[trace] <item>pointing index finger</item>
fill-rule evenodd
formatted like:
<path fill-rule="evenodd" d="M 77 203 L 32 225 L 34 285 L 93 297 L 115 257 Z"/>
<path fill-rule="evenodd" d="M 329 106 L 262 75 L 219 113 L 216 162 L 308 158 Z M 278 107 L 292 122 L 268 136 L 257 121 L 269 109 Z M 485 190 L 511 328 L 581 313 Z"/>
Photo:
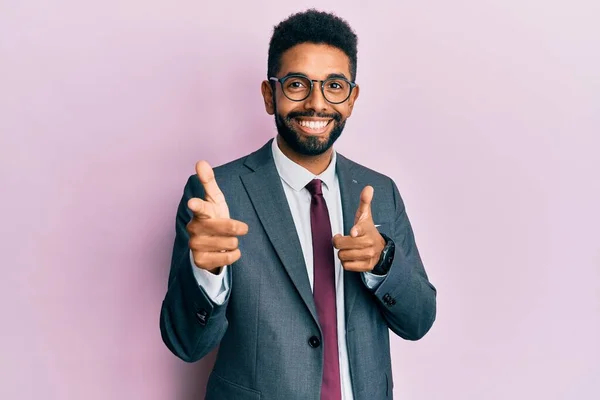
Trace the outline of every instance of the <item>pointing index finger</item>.
<path fill-rule="evenodd" d="M 223 203 L 225 202 L 225 198 L 216 181 L 212 167 L 206 161 L 202 160 L 196 163 L 196 171 L 200 181 L 203 186 L 205 193 L 205 197 L 207 201 L 217 204 Z"/>
<path fill-rule="evenodd" d="M 372 186 L 366 186 L 362 191 L 360 197 L 360 201 L 355 217 L 355 224 L 371 216 L 371 202 L 373 198 L 374 194 L 374 190 Z"/>

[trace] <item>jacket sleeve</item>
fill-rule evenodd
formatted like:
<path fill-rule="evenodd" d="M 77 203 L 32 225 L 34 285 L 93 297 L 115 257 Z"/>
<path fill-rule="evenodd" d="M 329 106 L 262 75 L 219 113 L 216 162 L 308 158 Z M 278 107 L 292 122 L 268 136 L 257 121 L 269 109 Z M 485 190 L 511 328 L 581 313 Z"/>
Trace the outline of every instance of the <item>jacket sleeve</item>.
<path fill-rule="evenodd" d="M 169 275 L 167 292 L 161 306 L 160 319 L 160 330 L 163 341 L 173 354 L 187 362 L 193 362 L 198 361 L 218 345 L 225 333 L 228 325 L 226 313 L 230 290 L 222 305 L 215 304 L 198 284 L 194 275 L 189 254 L 189 236 L 185 226 L 191 220 L 192 214 L 187 205 L 188 200 L 193 197 L 203 198 L 203 189 L 197 177 L 194 175 L 189 178 L 177 211 L 176 222 L 176 232 Z M 231 268 L 227 268 L 228 278 L 232 284 Z"/>
<path fill-rule="evenodd" d="M 411 225 L 406 212 L 405 206 L 395 183 L 390 179 L 394 196 L 395 210 L 392 238 L 395 244 L 395 253 L 392 265 L 385 279 L 374 293 L 380 309 L 390 329 L 402 338 L 409 340 L 419 340 L 430 330 L 436 317 L 436 289 L 429 281 L 418 250 Z"/>

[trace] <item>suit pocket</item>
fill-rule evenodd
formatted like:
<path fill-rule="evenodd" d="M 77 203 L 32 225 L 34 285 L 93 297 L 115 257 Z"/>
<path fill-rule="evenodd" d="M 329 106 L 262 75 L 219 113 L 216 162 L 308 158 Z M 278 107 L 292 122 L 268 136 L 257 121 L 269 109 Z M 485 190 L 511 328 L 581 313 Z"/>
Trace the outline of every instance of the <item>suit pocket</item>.
<path fill-rule="evenodd" d="M 206 396 L 205 400 L 261 400 L 261 392 L 243 386 L 230 381 L 217 375 L 213 372 L 209 379 L 207 386 Z"/>

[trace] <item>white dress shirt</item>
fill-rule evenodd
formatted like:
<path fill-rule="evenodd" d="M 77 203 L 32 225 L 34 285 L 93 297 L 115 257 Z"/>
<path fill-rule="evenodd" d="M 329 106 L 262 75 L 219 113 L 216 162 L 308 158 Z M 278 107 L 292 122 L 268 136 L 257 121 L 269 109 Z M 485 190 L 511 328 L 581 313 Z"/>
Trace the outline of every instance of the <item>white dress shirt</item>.
<path fill-rule="evenodd" d="M 332 237 L 339 233 L 343 236 L 343 217 L 339 183 L 335 168 L 337 156 L 334 150 L 331 162 L 325 171 L 317 176 L 291 160 L 280 151 L 275 138 L 272 145 L 273 158 L 281 180 L 301 245 L 311 289 L 314 281 L 312 241 L 312 234 L 310 218 L 311 195 L 305 187 L 310 181 L 316 178 L 323 181 L 322 192 L 328 208 L 332 233 Z M 334 249 L 335 259 L 335 273 L 338 343 L 342 394 L 342 400 L 353 400 L 345 332 L 345 317 L 343 267 L 337 255 L 339 250 Z M 199 285 L 216 304 L 222 305 L 230 288 L 228 276 L 225 271 L 228 266 L 223 267 L 220 274 L 216 275 L 194 266 L 192 255 L 190 250 L 190 258 L 195 277 Z M 365 272 L 363 277 L 366 285 L 372 290 L 376 289 L 385 277 Z"/>

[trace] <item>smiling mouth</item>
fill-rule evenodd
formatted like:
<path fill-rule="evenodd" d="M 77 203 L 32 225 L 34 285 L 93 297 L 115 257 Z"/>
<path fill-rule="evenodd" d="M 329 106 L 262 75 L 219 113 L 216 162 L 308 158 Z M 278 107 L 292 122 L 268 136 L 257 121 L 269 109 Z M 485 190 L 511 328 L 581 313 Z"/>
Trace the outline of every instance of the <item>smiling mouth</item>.
<path fill-rule="evenodd" d="M 311 120 L 298 118 L 294 118 L 295 124 L 303 131 L 310 134 L 320 134 L 325 132 L 328 128 L 332 120 L 333 119 L 323 120 Z"/>

